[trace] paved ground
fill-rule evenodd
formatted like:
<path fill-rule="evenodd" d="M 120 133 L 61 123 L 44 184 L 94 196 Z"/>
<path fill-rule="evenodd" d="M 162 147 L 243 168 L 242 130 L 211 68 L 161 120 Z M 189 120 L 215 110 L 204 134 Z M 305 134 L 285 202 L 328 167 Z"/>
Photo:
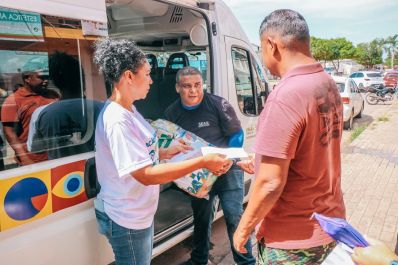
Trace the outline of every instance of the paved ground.
<path fill-rule="evenodd" d="M 379 239 L 387 243 L 391 248 L 395 247 L 398 230 L 398 100 L 391 105 L 366 106 L 364 114 L 361 119 L 355 119 L 353 131 L 344 131 L 342 143 L 342 184 L 349 222 L 362 233 Z M 212 236 L 213 248 L 210 253 L 213 264 L 226 265 L 234 264 L 230 251 L 224 221 L 221 219 L 214 223 Z M 190 246 L 190 239 L 187 239 L 177 246 L 155 259 L 152 263 L 153 265 L 174 264 L 180 264 L 189 258 Z M 368 127 L 351 143 L 351 136 L 362 126 Z"/>
<path fill-rule="evenodd" d="M 396 100 L 393 105 L 385 105 L 384 108 L 379 108 L 373 121 L 363 133 L 348 146 L 344 146 L 342 154 L 342 185 L 347 211 L 347 217 L 351 224 L 364 234 L 380 239 L 388 244 L 391 248 L 395 247 L 398 231 L 398 104 Z"/>

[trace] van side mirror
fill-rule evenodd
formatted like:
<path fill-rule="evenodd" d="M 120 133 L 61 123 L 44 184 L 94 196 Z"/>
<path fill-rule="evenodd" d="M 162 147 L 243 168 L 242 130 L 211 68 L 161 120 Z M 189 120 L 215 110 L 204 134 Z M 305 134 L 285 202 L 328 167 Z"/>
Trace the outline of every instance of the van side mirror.
<path fill-rule="evenodd" d="M 100 184 L 98 182 L 95 164 L 95 157 L 88 159 L 85 164 L 84 180 L 85 192 L 88 199 L 96 197 L 96 196 L 99 192 L 101 188 Z"/>

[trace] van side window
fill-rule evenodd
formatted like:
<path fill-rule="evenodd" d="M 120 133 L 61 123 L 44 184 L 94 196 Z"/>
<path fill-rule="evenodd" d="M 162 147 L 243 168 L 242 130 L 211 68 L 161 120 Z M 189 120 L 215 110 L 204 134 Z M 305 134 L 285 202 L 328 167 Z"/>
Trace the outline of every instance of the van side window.
<path fill-rule="evenodd" d="M 252 81 L 252 73 L 249 60 L 249 54 L 246 50 L 236 47 L 232 47 L 232 57 L 234 73 L 235 85 L 238 101 L 239 107 L 241 112 L 246 115 L 253 116 L 257 114 L 255 103 L 254 91 L 254 87 Z"/>
<path fill-rule="evenodd" d="M 268 85 L 266 82 L 262 72 L 259 64 L 255 62 L 254 58 L 252 58 L 252 62 L 254 63 L 253 72 L 255 77 L 254 80 L 256 91 L 255 89 L 256 95 L 257 114 L 260 114 L 263 109 L 265 105 L 265 102 L 267 98 L 268 94 Z"/>
<path fill-rule="evenodd" d="M 106 97 L 106 91 L 103 79 L 99 74 L 92 61 L 92 45 L 96 37 L 85 37 L 82 32 L 81 21 L 14 10 L 0 7 L 0 10 L 17 14 L 22 13 L 26 16 L 14 16 L 22 19 L 29 17 L 29 22 L 20 21 L 19 26 L 18 36 L 13 36 L 11 31 L 0 38 L 0 94 L 1 112 L 0 145 L 0 170 L 27 165 L 43 161 L 86 152 L 93 151 L 94 132 L 96 117 Z M 3 20 L 0 23 L 7 28 L 7 21 Z"/>

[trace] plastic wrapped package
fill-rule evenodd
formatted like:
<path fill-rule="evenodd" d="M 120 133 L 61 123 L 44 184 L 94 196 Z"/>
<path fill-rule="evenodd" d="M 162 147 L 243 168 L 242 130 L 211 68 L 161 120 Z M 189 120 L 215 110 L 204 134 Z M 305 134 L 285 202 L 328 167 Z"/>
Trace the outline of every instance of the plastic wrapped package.
<path fill-rule="evenodd" d="M 159 163 L 176 162 L 181 161 L 202 156 L 201 147 L 208 146 L 212 146 L 209 143 L 192 133 L 183 129 L 174 123 L 165 120 L 159 119 L 150 123 L 155 130 L 159 139 L 159 147 L 164 148 L 168 148 L 174 144 L 178 144 L 178 140 L 181 139 L 192 147 L 194 149 L 184 154 L 180 153 L 169 160 L 163 160 Z M 193 196 L 200 198 L 206 198 L 217 177 L 207 170 L 203 168 L 203 169 L 196 170 L 190 174 L 173 181 L 179 188 Z"/>

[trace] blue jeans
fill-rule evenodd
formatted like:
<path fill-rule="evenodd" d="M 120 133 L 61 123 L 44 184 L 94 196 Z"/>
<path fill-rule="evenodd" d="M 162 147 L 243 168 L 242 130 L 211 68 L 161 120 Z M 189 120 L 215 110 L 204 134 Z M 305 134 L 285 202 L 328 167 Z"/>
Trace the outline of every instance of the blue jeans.
<path fill-rule="evenodd" d="M 207 264 L 209 255 L 211 232 L 211 224 L 214 217 L 214 200 L 216 195 L 218 195 L 224 214 L 225 222 L 226 220 L 227 231 L 234 260 L 239 265 L 255 264 L 256 261 L 252 254 L 251 244 L 250 239 L 245 246 L 248 252 L 249 253 L 244 254 L 237 252 L 233 246 L 233 235 L 239 223 L 243 210 L 244 187 L 242 170 L 235 166 L 234 166 L 224 175 L 220 177 L 215 183 L 211 191 L 209 200 L 192 197 L 191 203 L 194 214 L 194 224 L 193 245 L 193 249 L 191 253 L 191 260 L 196 264 Z"/>
<path fill-rule="evenodd" d="M 149 265 L 151 261 L 154 229 L 153 224 L 148 228 L 139 230 L 130 229 L 120 226 L 111 220 L 106 213 L 96 210 L 95 211 L 99 232 L 107 237 L 108 240 L 112 247 L 115 257 L 116 265 Z"/>

